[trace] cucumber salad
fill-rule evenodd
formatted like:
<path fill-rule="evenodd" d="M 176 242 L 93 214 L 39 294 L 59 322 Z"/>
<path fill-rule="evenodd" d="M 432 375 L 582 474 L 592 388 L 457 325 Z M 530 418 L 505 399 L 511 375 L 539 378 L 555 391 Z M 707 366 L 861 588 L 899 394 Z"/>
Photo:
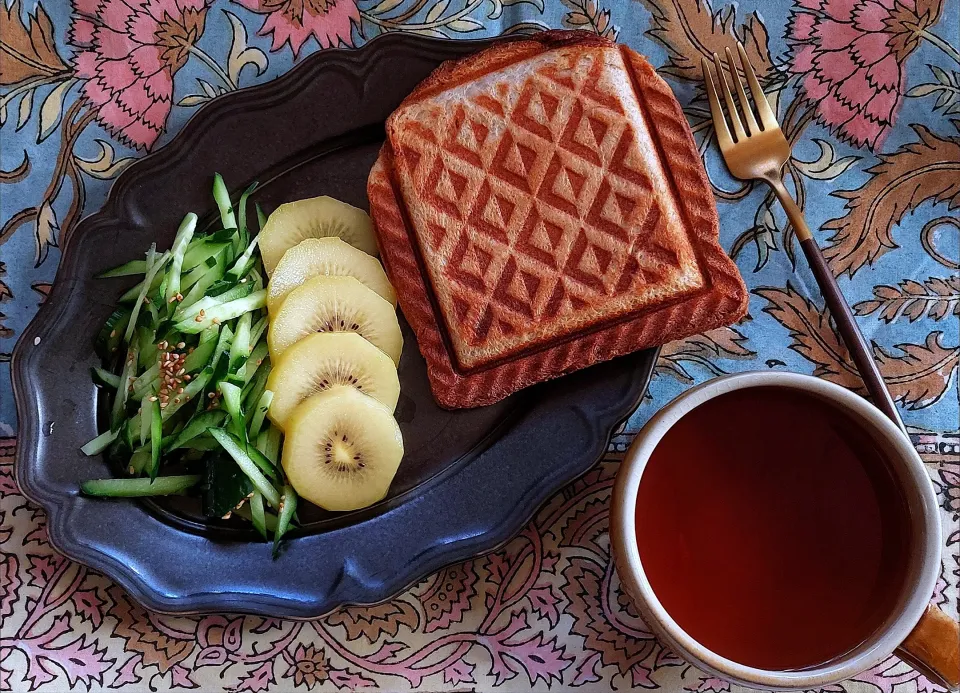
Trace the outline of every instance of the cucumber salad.
<path fill-rule="evenodd" d="M 95 497 L 137 497 L 182 494 L 200 495 L 204 514 L 211 518 L 244 517 L 267 541 L 272 537 L 275 558 L 282 538 L 297 522 L 297 504 L 301 498 L 333 512 L 367 507 L 385 497 L 403 456 L 402 435 L 393 414 L 401 391 L 397 369 L 403 345 L 394 290 L 377 257 L 377 242 L 368 214 L 334 198 L 320 197 L 283 204 L 268 217 L 254 204 L 257 234 L 252 233 L 248 201 L 257 184 L 245 189 L 234 207 L 221 175 L 215 174 L 212 188 L 220 219 L 201 231 L 196 214 L 186 214 L 168 251 L 150 247 L 144 260 L 133 260 L 98 276 L 141 278 L 123 294 L 95 341 L 103 366 L 91 369 L 108 409 L 108 428 L 81 449 L 87 455 L 105 454 L 119 475 L 83 482 L 81 492 Z"/>

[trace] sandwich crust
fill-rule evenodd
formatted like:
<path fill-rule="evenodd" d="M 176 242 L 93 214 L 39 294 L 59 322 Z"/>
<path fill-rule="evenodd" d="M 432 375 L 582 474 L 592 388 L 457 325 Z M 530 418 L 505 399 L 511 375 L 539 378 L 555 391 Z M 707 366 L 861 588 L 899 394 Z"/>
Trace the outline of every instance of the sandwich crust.
<path fill-rule="evenodd" d="M 453 408 L 490 404 L 523 387 L 629 352 L 737 321 L 746 311 L 747 293 L 736 268 L 718 245 L 718 224 L 712 194 L 686 121 L 670 89 L 643 58 L 627 48 L 584 32 L 547 32 L 533 38 L 501 43 L 467 59 L 442 65 L 405 100 L 387 122 L 387 140 L 368 180 L 368 195 L 384 262 L 426 360 L 433 393 L 441 405 Z"/>

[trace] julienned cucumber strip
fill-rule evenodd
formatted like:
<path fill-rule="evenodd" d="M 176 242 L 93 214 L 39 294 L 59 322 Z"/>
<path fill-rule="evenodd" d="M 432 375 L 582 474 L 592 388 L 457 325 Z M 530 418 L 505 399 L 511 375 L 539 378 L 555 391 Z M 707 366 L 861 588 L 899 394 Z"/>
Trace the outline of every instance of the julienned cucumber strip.
<path fill-rule="evenodd" d="M 251 439 L 255 439 L 258 436 L 263 424 L 265 416 L 273 399 L 274 393 L 269 390 L 265 390 L 261 396 L 253 409 L 254 411 L 252 418 L 249 424 L 248 434 Z"/>
<path fill-rule="evenodd" d="M 184 387 L 184 393 L 179 393 L 174 397 L 168 400 L 168 406 L 162 409 L 162 419 L 167 420 L 171 417 L 188 402 L 196 397 L 203 389 L 210 380 L 213 374 L 212 369 L 206 369 L 201 372 Z"/>
<path fill-rule="evenodd" d="M 140 446 L 146 445 L 151 435 L 151 415 L 152 405 L 150 401 L 151 395 L 144 395 L 141 400 L 139 432 L 139 442 Z"/>
<path fill-rule="evenodd" d="M 266 379 L 269 374 L 270 366 L 268 362 L 267 345 L 265 341 L 261 340 L 250 354 L 249 359 L 238 372 L 244 384 L 244 399 L 246 400 L 248 395 L 251 391 L 251 381 L 253 381 L 255 374 L 257 383 L 261 382 L 265 385 Z M 262 387 L 256 395 L 257 399 L 262 393 Z M 258 385 L 253 385 L 254 390 Z"/>
<path fill-rule="evenodd" d="M 265 525 L 268 531 L 272 532 L 276 531 L 278 522 L 277 516 L 270 512 L 265 512 Z M 249 509 L 245 505 L 238 509 L 234 509 L 233 513 L 251 522 L 252 522 L 252 515 Z"/>
<path fill-rule="evenodd" d="M 215 258 L 223 249 L 230 245 L 226 242 L 212 242 L 209 237 L 203 238 L 199 238 L 195 237 L 184 256 L 183 265 L 182 267 L 184 275 L 189 271 L 199 268 L 206 267 L 206 261 L 211 258 Z"/>
<path fill-rule="evenodd" d="M 120 478 L 91 480 L 81 483 L 81 491 L 87 495 L 103 497 L 136 497 L 168 495 L 182 492 L 197 484 L 201 480 L 201 475 L 179 475 L 175 476 L 158 477 L 154 480 L 143 478 Z"/>
<path fill-rule="evenodd" d="M 223 405 L 230 417 L 229 427 L 232 434 L 241 439 L 244 435 L 244 421 L 241 410 L 241 392 L 240 388 L 233 384 L 226 382 L 220 382 L 219 387 L 222 397 Z"/>
<path fill-rule="evenodd" d="M 213 287 L 210 287 L 208 294 L 185 309 L 180 313 L 175 313 L 175 318 L 180 322 L 196 317 L 202 311 L 205 313 L 211 309 L 237 299 L 247 296 L 253 292 L 253 285 L 246 283 L 242 284 L 234 283 L 224 291 L 216 295 L 212 295 Z"/>
<path fill-rule="evenodd" d="M 169 452 L 184 446 L 198 436 L 206 432 L 208 428 L 219 426 L 227 416 L 226 411 L 216 409 L 201 413 L 193 417 L 184 429 L 174 436 L 166 438 L 163 445 L 165 451 Z"/>
<path fill-rule="evenodd" d="M 146 270 L 146 262 L 143 260 L 133 260 L 113 268 L 100 273 L 94 278 L 108 278 L 132 276 L 145 274 Z"/>
<path fill-rule="evenodd" d="M 161 449 L 162 449 L 162 419 L 160 403 L 156 400 L 151 401 L 150 413 L 151 423 L 150 433 L 151 453 L 151 458 L 150 479 L 156 479 L 159 470 Z M 141 412 L 142 417 L 146 415 L 146 412 Z"/>
<path fill-rule="evenodd" d="M 145 279 L 140 282 L 129 289 L 117 300 L 122 304 L 132 304 L 143 289 Z M 152 295 L 158 290 L 163 278 L 162 274 L 157 274 L 147 287 L 147 295 Z"/>
<path fill-rule="evenodd" d="M 283 490 L 279 512 L 279 516 L 276 529 L 274 533 L 273 554 L 273 558 L 277 558 L 279 551 L 280 541 L 290 527 L 291 520 L 296 512 L 298 497 L 293 487 L 289 484 L 285 484 Z"/>
<path fill-rule="evenodd" d="M 104 386 L 111 387 L 115 389 L 119 389 L 120 380 L 119 376 L 99 367 L 91 367 L 91 373 L 95 383 Z"/>
<path fill-rule="evenodd" d="M 258 244 L 259 236 L 253 239 L 247 246 L 243 254 L 236 260 L 234 264 L 225 276 L 239 280 L 243 276 L 252 268 L 253 263 L 252 256 Z"/>
<path fill-rule="evenodd" d="M 260 340 L 267 328 L 268 322 L 267 316 L 263 316 L 252 325 L 251 332 L 251 344 L 256 345 Z"/>
<path fill-rule="evenodd" d="M 219 209 L 222 224 L 225 229 L 237 229 L 237 224 L 232 205 L 227 188 L 221 175 L 217 172 L 214 176 L 213 187 L 213 197 Z"/>
<path fill-rule="evenodd" d="M 266 430 L 262 430 L 256 441 L 256 448 L 269 460 L 275 465 L 278 463 L 282 433 L 276 428 L 271 425 Z"/>
<path fill-rule="evenodd" d="M 242 443 L 228 432 L 218 428 L 211 428 L 207 430 L 234 460 L 264 497 L 274 508 L 279 507 L 279 495 L 277 491 L 260 470 L 248 454 L 244 451 Z"/>
<path fill-rule="evenodd" d="M 108 430 L 94 438 L 81 447 L 81 451 L 88 456 L 93 456 L 101 453 L 115 441 L 119 435 L 119 431 L 112 431 Z"/>
<path fill-rule="evenodd" d="M 238 228 L 241 234 L 241 239 L 245 245 L 249 237 L 249 232 L 247 224 L 247 216 L 246 212 L 248 197 L 255 191 L 258 186 L 258 182 L 253 182 L 241 195 L 237 207 Z"/>
<path fill-rule="evenodd" d="M 197 215 L 191 212 L 184 217 L 175 237 L 171 251 L 171 264 L 166 280 L 166 286 L 165 299 L 168 304 L 180 294 L 182 266 L 187 247 L 194 234 L 197 223 Z"/>
<path fill-rule="evenodd" d="M 258 221 L 259 229 L 262 230 L 266 224 L 267 220 L 267 217 L 262 210 L 258 202 L 255 206 Z"/>
<path fill-rule="evenodd" d="M 192 373 L 204 367 L 208 364 L 216 349 L 219 333 L 217 330 L 205 330 L 201 335 L 199 344 L 195 348 L 193 352 L 189 353 L 184 361 L 184 366 L 186 373 Z"/>
<path fill-rule="evenodd" d="M 230 351 L 229 358 L 229 371 L 234 374 L 240 367 L 244 363 L 249 359 L 251 350 L 251 344 L 250 340 L 251 334 L 252 313 L 248 312 L 240 316 L 238 320 L 234 338 Z"/>
<path fill-rule="evenodd" d="M 223 323 L 238 317 L 244 313 L 262 308 L 266 305 L 266 290 L 260 290 L 249 295 L 212 308 L 205 312 L 205 316 L 201 318 L 199 314 L 194 318 L 186 319 L 176 324 L 177 329 L 188 334 L 198 333 L 214 324 Z"/>
<path fill-rule="evenodd" d="M 160 370 L 159 363 L 156 363 L 145 371 L 133 382 L 132 396 L 139 399 L 156 388 L 159 388 L 159 376 Z"/>
<path fill-rule="evenodd" d="M 268 539 L 265 517 L 265 512 L 263 502 L 263 495 L 256 489 L 250 499 L 250 504 L 251 520 L 254 526 L 264 539 Z"/>
<path fill-rule="evenodd" d="M 127 352 L 120 376 L 120 384 L 114 400 L 111 415 L 111 430 L 118 430 L 122 424 L 125 413 L 125 408 L 129 392 L 129 386 L 138 361 L 138 356 L 136 347 L 130 347 Z"/>
<path fill-rule="evenodd" d="M 96 339 L 95 346 L 98 355 L 105 361 L 110 361 L 121 343 L 131 314 L 129 308 L 119 306 L 108 318 Z"/>
<path fill-rule="evenodd" d="M 253 461 L 262 472 L 278 486 L 281 484 L 281 477 L 277 467 L 252 444 L 246 443 L 243 447 Z"/>
<path fill-rule="evenodd" d="M 141 290 L 132 309 L 131 317 L 124 337 L 124 341 L 129 344 L 131 340 L 136 325 L 140 310 L 143 305 L 148 293 L 147 288 L 159 271 L 163 269 L 170 257 L 169 252 L 165 252 L 158 257 L 156 255 L 155 243 L 148 253 L 147 263 L 148 267 L 147 273 L 144 280 L 144 285 Z"/>

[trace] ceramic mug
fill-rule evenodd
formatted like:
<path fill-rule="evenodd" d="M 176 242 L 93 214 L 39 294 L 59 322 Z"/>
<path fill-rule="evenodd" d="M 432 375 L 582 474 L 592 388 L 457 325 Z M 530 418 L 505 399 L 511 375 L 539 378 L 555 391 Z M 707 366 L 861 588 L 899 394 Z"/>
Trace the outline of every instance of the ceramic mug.
<path fill-rule="evenodd" d="M 621 582 L 651 628 L 673 651 L 699 668 L 743 685 L 776 690 L 814 689 L 849 678 L 880 663 L 894 652 L 934 682 L 956 691 L 960 680 L 960 640 L 957 622 L 929 603 L 941 566 L 941 527 L 935 493 L 924 466 L 908 438 L 876 408 L 864 399 L 835 384 L 809 376 L 783 373 L 753 372 L 722 377 L 693 388 L 670 403 L 648 422 L 624 457 L 612 496 L 610 531 L 611 544 Z M 651 453 L 669 429 L 696 406 L 731 391 L 760 387 L 777 387 L 803 391 L 842 409 L 865 429 L 880 446 L 894 471 L 911 512 L 911 564 L 908 571 L 907 588 L 878 632 L 851 651 L 821 665 L 799 670 L 765 670 L 740 664 L 709 650 L 686 633 L 662 606 L 645 575 L 636 540 L 635 511 L 639 485 Z"/>

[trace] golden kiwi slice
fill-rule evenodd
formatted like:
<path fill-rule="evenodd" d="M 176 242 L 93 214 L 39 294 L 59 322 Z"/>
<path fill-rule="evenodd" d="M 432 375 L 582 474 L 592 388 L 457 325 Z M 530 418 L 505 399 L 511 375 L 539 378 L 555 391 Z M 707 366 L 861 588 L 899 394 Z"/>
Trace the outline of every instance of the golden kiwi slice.
<path fill-rule="evenodd" d="M 351 332 L 327 332 L 310 335 L 286 349 L 274 364 L 267 381 L 266 388 L 274 393 L 268 415 L 277 426 L 285 430 L 286 421 L 298 404 L 308 397 L 339 385 L 350 386 L 382 403 L 392 413 L 399 399 L 400 386 L 396 368 L 391 358 L 358 334 Z"/>
<path fill-rule="evenodd" d="M 362 210 L 328 196 L 323 196 L 281 204 L 269 217 L 259 237 L 259 245 L 265 269 L 270 276 L 273 272 L 286 250 L 309 238 L 339 237 L 349 244 L 370 255 L 377 255 L 378 249 L 372 222 L 368 214 Z"/>
<path fill-rule="evenodd" d="M 389 410 L 372 398 L 351 387 L 337 386 L 307 399 L 298 406 L 289 418 L 282 454 L 282 464 L 288 478 L 300 496 L 323 508 L 333 511 L 349 511 L 369 506 L 385 497 L 403 456 L 403 445 L 400 429 Z"/>
<path fill-rule="evenodd" d="M 308 335 L 320 332 L 355 332 L 388 355 L 396 365 L 402 353 L 403 340 L 395 308 L 380 296 L 351 276 L 322 276 L 312 278 L 288 294 L 270 321 L 268 339 L 271 361 L 276 362 L 285 349 Z"/>

